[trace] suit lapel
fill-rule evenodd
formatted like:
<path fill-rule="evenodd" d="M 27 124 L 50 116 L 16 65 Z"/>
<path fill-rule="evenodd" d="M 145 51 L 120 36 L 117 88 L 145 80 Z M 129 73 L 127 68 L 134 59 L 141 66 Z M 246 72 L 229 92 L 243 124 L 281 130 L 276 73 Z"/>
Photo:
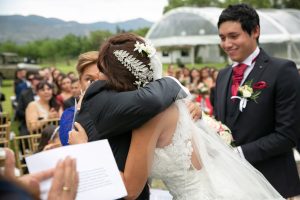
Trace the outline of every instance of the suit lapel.
<path fill-rule="evenodd" d="M 229 85 L 232 72 L 232 68 L 229 66 L 227 70 L 224 73 L 224 75 L 220 82 L 221 87 L 221 90 L 218 90 L 218 94 L 217 95 L 219 100 L 218 101 L 218 107 L 220 119 L 219 120 L 223 122 L 225 121 L 226 107 L 228 88 Z"/>
<path fill-rule="evenodd" d="M 269 60 L 267 55 L 261 48 L 261 51 L 257 60 L 254 67 L 246 79 L 244 83 L 244 84 L 248 81 L 252 80 L 252 84 L 258 82 L 261 76 L 265 70 L 267 66 L 268 60 Z"/>
<path fill-rule="evenodd" d="M 244 84 L 249 81 L 252 80 L 252 85 L 260 80 L 260 79 L 263 74 L 263 73 L 267 67 L 269 59 L 268 55 L 261 49 L 260 48 L 260 53 L 258 57 L 254 67 L 248 76 L 243 84 Z M 237 107 L 233 120 L 233 125 L 238 118 L 241 113 Z"/>

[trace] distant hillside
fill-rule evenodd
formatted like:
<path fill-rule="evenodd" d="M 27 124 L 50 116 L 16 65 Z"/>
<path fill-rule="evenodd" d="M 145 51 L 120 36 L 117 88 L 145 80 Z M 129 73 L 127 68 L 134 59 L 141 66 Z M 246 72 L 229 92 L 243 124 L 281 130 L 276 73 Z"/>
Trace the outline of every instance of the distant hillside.
<path fill-rule="evenodd" d="M 59 19 L 53 18 L 45 18 L 40 16 L 32 15 L 28 16 L 14 15 L 9 16 L 0 16 L 0 41 L 11 40 L 18 43 L 23 43 L 34 40 L 46 38 L 61 38 L 67 34 L 71 33 L 77 35 L 88 35 L 90 31 L 101 30 L 107 30 L 111 32 L 116 32 L 117 27 L 123 30 L 133 30 L 146 27 L 150 27 L 153 23 L 144 19 L 140 18 L 135 19 L 121 22 L 114 23 L 104 22 L 99 22 L 87 24 L 84 24 L 73 21 L 64 21 Z"/>

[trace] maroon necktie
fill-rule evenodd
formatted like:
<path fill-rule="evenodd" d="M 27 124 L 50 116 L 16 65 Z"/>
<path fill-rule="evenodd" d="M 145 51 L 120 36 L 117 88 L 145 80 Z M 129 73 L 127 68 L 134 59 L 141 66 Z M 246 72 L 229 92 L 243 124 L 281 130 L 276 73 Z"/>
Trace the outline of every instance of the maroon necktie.
<path fill-rule="evenodd" d="M 231 89 L 232 96 L 236 96 L 237 95 L 238 89 L 243 78 L 244 73 L 247 67 L 247 65 L 242 63 L 239 64 L 233 68 L 232 84 Z"/>

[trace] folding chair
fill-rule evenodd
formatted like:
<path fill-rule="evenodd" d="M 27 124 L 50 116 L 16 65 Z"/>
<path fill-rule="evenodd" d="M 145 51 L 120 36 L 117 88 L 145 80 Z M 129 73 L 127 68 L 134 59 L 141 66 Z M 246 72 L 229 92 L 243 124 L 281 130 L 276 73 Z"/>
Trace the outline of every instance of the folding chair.
<path fill-rule="evenodd" d="M 32 134 L 41 134 L 44 129 L 47 125 L 54 125 L 55 127 L 59 126 L 59 118 L 52 118 L 54 119 L 50 119 L 40 120 L 36 122 L 31 123 L 28 128 L 31 135 Z"/>
<path fill-rule="evenodd" d="M 10 140 L 10 130 L 11 122 L 8 122 L 8 123 L 1 125 L 0 126 L 0 147 L 9 147 L 10 145 L 9 146 Z"/>
<path fill-rule="evenodd" d="M 10 123 L 10 118 L 8 113 L 4 112 L 0 112 L 0 125 L 3 125 L 8 123 L 9 121 Z"/>
<path fill-rule="evenodd" d="M 31 134 L 33 135 L 19 136 L 14 137 L 13 142 L 15 151 L 16 163 L 17 168 L 19 168 L 22 175 L 28 172 L 27 170 L 27 166 L 25 161 L 25 157 L 26 157 L 33 154 L 37 151 L 41 136 L 40 134 Z"/>

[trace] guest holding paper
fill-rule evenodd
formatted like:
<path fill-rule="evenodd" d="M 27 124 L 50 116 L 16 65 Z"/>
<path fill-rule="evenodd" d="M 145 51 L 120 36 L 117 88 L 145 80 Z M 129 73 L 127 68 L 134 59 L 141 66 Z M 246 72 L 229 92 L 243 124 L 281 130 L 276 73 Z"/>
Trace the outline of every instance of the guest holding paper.
<path fill-rule="evenodd" d="M 13 151 L 7 148 L 0 148 L 0 160 L 2 169 L 0 175 L 0 197 L 4 199 L 24 199 L 28 200 L 39 199 L 40 193 L 40 183 L 43 181 L 53 177 L 51 188 L 48 195 L 48 200 L 73 200 L 76 198 L 79 180 L 77 171 L 76 162 L 75 160 L 68 157 L 63 160 L 58 162 L 55 168 L 56 169 L 52 169 L 22 176 L 17 178 L 15 175 L 15 159 Z"/>

